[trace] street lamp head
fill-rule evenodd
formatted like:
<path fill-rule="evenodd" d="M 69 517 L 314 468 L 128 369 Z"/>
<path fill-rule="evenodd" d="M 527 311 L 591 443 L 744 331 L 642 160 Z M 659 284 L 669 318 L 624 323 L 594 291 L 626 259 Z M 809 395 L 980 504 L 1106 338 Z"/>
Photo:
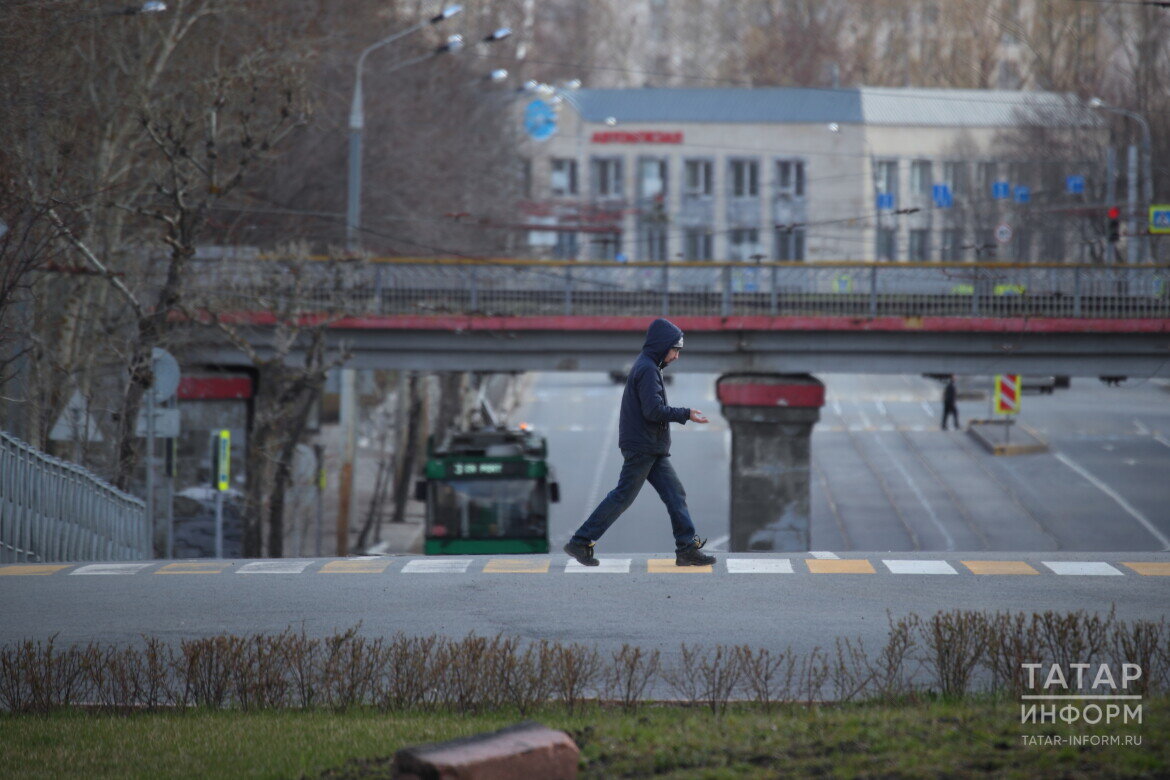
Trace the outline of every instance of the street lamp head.
<path fill-rule="evenodd" d="M 165 12 L 167 9 L 166 3 L 161 0 L 149 0 L 143 3 L 139 11 L 141 14 L 158 13 Z"/>
<path fill-rule="evenodd" d="M 1093 97 L 1088 100 L 1088 106 L 1094 108 L 1100 108 L 1105 105 L 1104 101 L 1098 97 Z"/>
<path fill-rule="evenodd" d="M 436 24 L 452 17 L 458 14 L 462 11 L 462 6 L 457 4 L 446 7 L 438 14 L 430 19 L 430 24 Z"/>
<path fill-rule="evenodd" d="M 436 54 L 449 53 L 455 53 L 464 48 L 464 40 L 462 35 L 455 34 L 448 37 L 446 43 L 436 49 Z"/>
<path fill-rule="evenodd" d="M 572 79 L 563 83 L 564 88 L 570 90 L 576 90 L 581 87 L 582 83 L 579 79 Z"/>
<path fill-rule="evenodd" d="M 489 43 L 501 40 L 508 37 L 512 34 L 512 30 L 507 27 L 501 27 L 494 31 L 483 39 L 483 42 Z"/>
<path fill-rule="evenodd" d="M 508 75 L 508 71 L 505 69 L 493 69 L 489 75 L 489 80 L 493 82 L 500 82 L 506 79 Z"/>

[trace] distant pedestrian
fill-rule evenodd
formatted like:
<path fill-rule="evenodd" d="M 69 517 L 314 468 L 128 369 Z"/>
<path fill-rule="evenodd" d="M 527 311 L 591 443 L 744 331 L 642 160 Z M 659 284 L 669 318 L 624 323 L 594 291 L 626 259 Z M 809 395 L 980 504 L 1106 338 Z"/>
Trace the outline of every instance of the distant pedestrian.
<path fill-rule="evenodd" d="M 948 417 L 953 417 L 955 430 L 960 429 L 956 399 L 956 392 L 955 375 L 950 375 L 943 392 L 943 407 L 942 430 L 947 430 L 947 423 Z"/>
<path fill-rule="evenodd" d="M 705 542 L 698 537 L 687 507 L 685 491 L 669 459 L 670 439 L 669 422 L 684 424 L 689 421 L 704 424 L 709 420 L 697 409 L 668 406 L 661 369 L 678 359 L 683 344 L 683 332 L 668 320 L 660 318 L 650 324 L 642 349 L 627 377 L 620 411 L 619 446 L 624 460 L 617 485 L 600 503 L 563 548 L 566 553 L 586 567 L 600 565 L 594 556 L 594 544 L 623 512 L 631 505 L 646 480 L 655 488 L 666 507 L 672 526 L 678 566 L 701 566 L 714 564 L 715 558 L 700 551 Z"/>

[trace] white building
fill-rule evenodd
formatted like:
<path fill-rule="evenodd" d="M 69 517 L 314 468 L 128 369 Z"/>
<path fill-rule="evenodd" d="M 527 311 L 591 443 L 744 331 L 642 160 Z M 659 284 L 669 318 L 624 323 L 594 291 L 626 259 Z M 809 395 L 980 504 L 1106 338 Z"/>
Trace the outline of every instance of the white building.
<path fill-rule="evenodd" d="M 1032 92 L 874 88 L 836 89 L 798 88 L 561 89 L 523 101 L 529 167 L 524 215 L 532 255 L 566 259 L 694 260 L 876 260 L 915 261 L 1007 259 L 1020 261 L 1086 259 L 1085 223 L 1105 177 L 1099 164 L 1069 162 L 1072 141 L 1097 138 L 1099 120 L 1067 96 Z M 1038 152 L 1010 146 L 1009 138 L 1026 138 L 1030 127 L 1064 138 L 1060 158 Z"/>

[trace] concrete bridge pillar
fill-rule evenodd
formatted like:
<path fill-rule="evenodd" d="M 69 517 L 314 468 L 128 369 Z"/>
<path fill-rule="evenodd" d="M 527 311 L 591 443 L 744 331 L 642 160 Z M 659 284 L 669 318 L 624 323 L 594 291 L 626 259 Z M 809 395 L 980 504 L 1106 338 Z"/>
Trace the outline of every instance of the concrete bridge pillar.
<path fill-rule="evenodd" d="M 812 375 L 758 374 L 724 374 L 717 382 L 717 396 L 733 433 L 730 475 L 730 551 L 768 550 L 781 551 L 808 551 L 810 543 L 810 437 L 824 402 L 824 385 Z"/>

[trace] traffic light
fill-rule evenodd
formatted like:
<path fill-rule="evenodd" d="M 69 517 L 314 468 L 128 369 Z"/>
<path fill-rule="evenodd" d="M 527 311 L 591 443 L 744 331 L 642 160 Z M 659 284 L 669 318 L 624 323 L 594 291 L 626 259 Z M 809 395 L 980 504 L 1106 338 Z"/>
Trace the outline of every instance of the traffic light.
<path fill-rule="evenodd" d="M 1107 213 L 1108 217 L 1108 241 L 1111 243 L 1118 243 L 1120 236 L 1120 228 L 1119 223 L 1120 211 L 1118 207 L 1114 206 L 1109 208 Z"/>

